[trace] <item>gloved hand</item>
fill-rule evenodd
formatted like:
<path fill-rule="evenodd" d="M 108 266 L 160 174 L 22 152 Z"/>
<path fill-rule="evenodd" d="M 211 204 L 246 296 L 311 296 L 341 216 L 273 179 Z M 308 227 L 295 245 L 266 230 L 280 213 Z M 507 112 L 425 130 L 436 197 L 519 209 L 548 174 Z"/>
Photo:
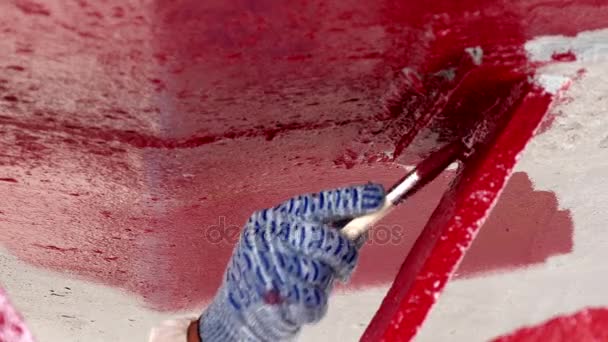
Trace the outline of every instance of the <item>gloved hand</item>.
<path fill-rule="evenodd" d="M 381 185 L 367 184 L 295 197 L 276 207 L 259 211 L 253 214 L 246 224 L 229 262 L 222 285 L 213 301 L 201 316 L 199 329 L 201 340 L 205 342 L 228 341 L 284 341 L 293 340 L 303 325 L 319 321 L 326 313 L 328 296 L 333 286 L 334 279 L 346 281 L 354 269 L 358 256 L 358 244 L 347 239 L 332 224 L 377 211 L 384 203 L 385 192 Z"/>

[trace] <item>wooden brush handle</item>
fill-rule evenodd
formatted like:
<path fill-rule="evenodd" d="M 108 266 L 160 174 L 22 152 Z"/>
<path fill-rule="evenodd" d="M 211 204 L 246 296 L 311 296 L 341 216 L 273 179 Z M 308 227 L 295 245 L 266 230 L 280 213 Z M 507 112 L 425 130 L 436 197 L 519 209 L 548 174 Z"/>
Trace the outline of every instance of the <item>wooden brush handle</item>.
<path fill-rule="evenodd" d="M 421 162 L 415 169 L 411 171 L 402 178 L 396 184 L 389 192 L 386 197 L 384 206 L 377 212 L 356 218 L 352 220 L 342 228 L 341 233 L 351 240 L 356 239 L 367 231 L 377 222 L 385 216 L 397 205 L 402 201 L 413 194 L 429 182 L 434 179 L 452 163 L 457 160 L 466 149 L 461 141 L 456 141 L 445 146 L 432 154 Z"/>
<path fill-rule="evenodd" d="M 414 169 L 399 181 L 389 192 L 386 196 L 384 205 L 377 211 L 371 214 L 359 217 L 352 220 L 342 228 L 341 232 L 349 239 L 353 240 L 363 234 L 377 222 L 385 216 L 402 200 L 406 197 L 411 190 L 415 188 L 420 181 L 420 178 L 417 169 Z"/>
<path fill-rule="evenodd" d="M 377 222 L 385 216 L 394 206 L 390 201 L 386 200 L 383 206 L 379 211 L 367 215 L 356 218 L 350 221 L 347 225 L 342 228 L 341 233 L 345 235 L 349 240 L 354 240 L 363 234 Z"/>

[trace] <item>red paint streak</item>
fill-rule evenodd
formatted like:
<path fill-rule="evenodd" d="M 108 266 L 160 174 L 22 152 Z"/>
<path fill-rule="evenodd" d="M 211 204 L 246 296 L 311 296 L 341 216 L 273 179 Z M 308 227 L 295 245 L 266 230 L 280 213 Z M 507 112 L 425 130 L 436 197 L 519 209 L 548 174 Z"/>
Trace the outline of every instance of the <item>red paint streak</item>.
<path fill-rule="evenodd" d="M 7 69 L 17 71 L 24 71 L 25 69 L 24 67 L 17 65 L 10 65 L 5 68 Z"/>
<path fill-rule="evenodd" d="M 15 0 L 14 2 L 15 6 L 25 13 L 31 15 L 35 15 L 50 16 L 50 11 L 43 6 L 43 5 L 33 1 L 25 0 Z"/>
<path fill-rule="evenodd" d="M 541 134 L 546 132 L 547 131 L 552 127 L 554 123 L 557 118 L 557 114 L 549 112 L 541 122 L 537 131 L 537 134 Z"/>
<path fill-rule="evenodd" d="M 34 246 L 46 249 L 60 252 L 64 253 L 65 252 L 74 252 L 78 250 L 77 248 L 63 248 L 52 245 L 47 245 L 33 244 Z"/>
<path fill-rule="evenodd" d="M 551 128 L 555 121 L 560 114 L 555 112 L 549 111 L 541 123 L 538 129 L 536 134 L 540 134 L 544 133 Z M 565 85 L 561 90 L 563 91 L 567 90 L 570 85 L 574 82 L 578 81 L 585 76 L 586 70 L 582 68 L 576 71 L 576 76 L 572 77 L 572 81 Z M 558 103 L 564 103 L 572 99 L 560 97 L 555 100 Z"/>
<path fill-rule="evenodd" d="M 534 342 L 538 341 L 555 342 L 568 342 L 572 341 L 583 342 L 608 341 L 608 308 L 588 308 L 571 315 L 567 315 L 559 316 L 537 326 L 524 328 L 505 336 L 494 339 L 492 342 Z"/>
<path fill-rule="evenodd" d="M 562 62 L 571 62 L 576 61 L 576 55 L 571 51 L 568 51 L 560 53 L 558 52 L 553 53 L 551 57 L 553 61 Z"/>
<path fill-rule="evenodd" d="M 536 90 L 526 97 L 494 144 L 482 155 L 467 163 L 458 177 L 454 186 L 444 197 L 402 265 L 398 275 L 375 316 L 362 337 L 362 341 L 408 341 L 415 335 L 432 305 L 461 260 L 502 189 L 515 163 L 516 157 L 531 137 L 547 108 L 552 97 Z"/>
<path fill-rule="evenodd" d="M 137 148 L 150 148 L 173 149 L 194 148 L 224 140 L 231 140 L 241 138 L 248 138 L 263 137 L 268 141 L 273 140 L 278 134 L 284 134 L 294 131 L 311 131 L 320 130 L 331 127 L 338 127 L 358 123 L 354 120 L 342 120 L 338 121 L 330 120 L 318 122 L 283 124 L 278 123 L 275 127 L 263 127 L 240 130 L 234 130 L 216 135 L 200 135 L 196 134 L 182 139 L 164 139 L 151 135 L 143 134 L 130 130 L 107 129 L 102 131 L 95 127 L 79 126 L 71 124 L 50 122 L 41 124 L 37 121 L 31 123 L 24 120 L 0 116 L 0 125 L 11 126 L 23 129 L 41 131 L 47 131 L 53 134 L 68 134 L 73 137 L 78 137 L 82 139 L 93 139 L 108 142 L 118 142 L 130 145 Z M 18 99 L 14 96 L 4 96 L 5 100 L 17 103 Z"/>
<path fill-rule="evenodd" d="M 7 96 L 3 96 L 2 99 L 8 102 L 19 102 L 19 98 L 13 95 L 5 95 Z"/>
<path fill-rule="evenodd" d="M 12 178 L 0 178 L 0 182 L 1 181 L 13 183 L 18 183 L 18 181 L 16 179 Z"/>

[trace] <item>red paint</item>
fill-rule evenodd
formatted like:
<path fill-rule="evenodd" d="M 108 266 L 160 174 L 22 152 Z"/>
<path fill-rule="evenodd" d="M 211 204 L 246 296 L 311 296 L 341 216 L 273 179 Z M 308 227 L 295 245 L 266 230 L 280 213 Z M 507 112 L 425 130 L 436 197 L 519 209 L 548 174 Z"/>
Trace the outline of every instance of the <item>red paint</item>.
<path fill-rule="evenodd" d="M 278 292 L 274 291 L 269 291 L 271 292 L 266 293 L 264 297 L 264 302 L 268 304 L 273 305 L 279 304 L 282 302 L 282 298 Z"/>
<path fill-rule="evenodd" d="M 526 96 L 494 143 L 486 149 L 485 154 L 478 152 L 477 158 L 466 163 L 450 191 L 445 195 L 402 265 L 396 279 L 362 338 L 363 341 L 408 341 L 415 335 L 434 302 L 461 260 L 502 189 L 515 163 L 516 157 L 531 137 L 552 98 L 537 89 Z"/>
<path fill-rule="evenodd" d="M 34 342 L 34 339 L 28 329 L 22 317 L 13 306 L 4 290 L 0 287 L 0 342 Z"/>
<path fill-rule="evenodd" d="M 17 65 L 8 65 L 10 66 L 6 66 L 6 69 L 17 71 L 24 71 L 25 69 L 24 67 Z"/>
<path fill-rule="evenodd" d="M 576 61 L 576 55 L 571 51 L 568 51 L 564 52 L 557 52 L 553 53 L 551 57 L 553 61 L 562 62 L 571 62 Z"/>
<path fill-rule="evenodd" d="M 558 115 L 554 113 L 550 112 L 549 112 L 541 122 L 537 131 L 537 134 L 541 134 L 544 133 L 550 129 L 554 123 Z"/>
<path fill-rule="evenodd" d="M 51 14 L 49 10 L 44 7 L 43 5 L 33 1 L 27 0 L 17 0 L 13 3 L 15 3 L 16 7 L 20 9 L 22 11 L 27 14 L 36 15 L 48 16 Z"/>
<path fill-rule="evenodd" d="M 392 155 L 393 159 L 401 156 L 405 148 L 409 146 L 421 129 L 425 128 L 433 118 L 443 110 L 450 96 L 457 88 L 462 80 L 468 73 L 473 66 L 471 59 L 465 55 L 455 59 L 459 61 L 452 66 L 455 70 L 452 80 L 447 76 L 443 76 L 440 72 L 451 66 L 442 65 L 440 70 L 428 71 L 429 75 L 422 81 L 414 71 L 401 71 L 397 76 L 384 104 L 385 112 L 384 116 L 390 118 L 381 131 L 392 140 L 395 146 Z"/>
<path fill-rule="evenodd" d="M 16 96 L 12 95 L 7 95 L 2 98 L 4 101 L 11 102 L 18 102 L 19 100 Z"/>
<path fill-rule="evenodd" d="M 465 46 L 484 44 L 488 64 L 500 64 L 519 59 L 519 43 L 541 34 L 574 34 L 582 30 L 604 27 L 608 21 L 608 6 L 590 0 L 567 4 L 528 0 L 506 5 L 498 1 L 434 1 L 431 5 L 408 1 L 350 2 L 212 1 L 157 1 L 141 5 L 123 1 L 36 2 L 19 0 L 0 3 L 0 59 L 4 71 L 0 76 L 0 163 L 8 176 L 20 183 L 0 182 L 3 198 L 0 242 L 25 261 L 54 270 L 65 270 L 142 295 L 155 308 L 172 309 L 197 307 L 215 291 L 230 251 L 230 242 L 209 244 L 203 232 L 222 221 L 239 228 L 253 210 L 272 205 L 293 194 L 375 179 L 388 185 L 404 173 L 386 152 L 398 157 L 398 162 L 411 162 L 438 146 L 433 138 L 427 146 L 415 139 L 401 155 L 396 145 L 405 147 L 410 136 L 399 120 L 411 115 L 406 100 L 411 99 L 398 76 L 404 66 L 420 73 L 424 89 L 410 83 L 413 94 L 449 84 L 429 81 L 427 73 L 444 69 Z M 397 223 L 421 228 L 441 192 L 440 187 L 409 209 L 395 213 L 385 224 Z M 358 285 L 389 281 L 398 266 L 367 267 L 363 256 Z M 403 245 L 367 247 L 367 255 L 404 255 L 416 235 L 407 233 Z M 441 124 L 423 132 L 440 132 Z"/>
<path fill-rule="evenodd" d="M 525 173 L 517 172 L 509 179 L 500 197 L 482 229 L 459 265 L 454 276 L 458 278 L 474 277 L 480 274 L 508 270 L 545 262 L 549 257 L 571 252 L 573 244 L 573 223 L 567 210 L 560 210 L 555 194 L 551 192 L 534 190 L 531 182 Z M 398 218 L 390 216 L 372 230 L 370 240 L 363 250 L 359 265 L 349 286 L 355 288 L 388 283 L 393 280 L 402 260 L 406 257 L 454 175 L 450 172 L 440 177 L 409 200 L 400 205 Z M 376 261 L 383 260 L 382 264 Z"/>
<path fill-rule="evenodd" d="M 556 196 L 553 192 L 543 191 L 535 191 L 531 182 L 527 175 L 521 172 L 516 172 L 511 176 L 492 211 L 459 265 L 455 274 L 456 277 L 469 277 L 481 273 L 503 271 L 519 267 L 523 267 L 544 262 L 552 256 L 570 253 L 573 247 L 573 224 L 569 210 L 560 209 Z"/>
<path fill-rule="evenodd" d="M 534 342 L 538 341 L 555 342 L 568 342 L 572 341 L 583 342 L 604 341 L 608 340 L 608 308 L 588 308 L 571 315 L 564 315 L 556 317 L 548 321 L 532 327 L 523 328 L 515 332 L 505 336 L 494 339 L 493 342 Z"/>

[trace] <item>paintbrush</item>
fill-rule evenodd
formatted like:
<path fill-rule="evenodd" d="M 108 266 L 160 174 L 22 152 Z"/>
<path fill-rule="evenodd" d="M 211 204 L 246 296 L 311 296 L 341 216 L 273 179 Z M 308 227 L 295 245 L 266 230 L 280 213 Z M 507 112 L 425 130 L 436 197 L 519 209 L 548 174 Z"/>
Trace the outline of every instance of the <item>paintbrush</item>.
<path fill-rule="evenodd" d="M 352 240 L 356 239 L 370 229 L 374 224 L 387 215 L 390 211 L 407 198 L 411 196 L 424 186 L 434 179 L 452 163 L 456 161 L 466 150 L 465 144 L 460 139 L 447 145 L 436 151 L 426 158 L 397 182 L 387 193 L 383 207 L 377 212 L 353 219 L 344 226 L 341 231 L 346 237 Z"/>
<path fill-rule="evenodd" d="M 484 111 L 480 119 L 466 135 L 460 137 L 436 151 L 432 153 L 396 183 L 387 193 L 384 206 L 378 212 L 356 218 L 344 225 L 341 232 L 352 241 L 362 235 L 400 203 L 414 194 L 444 171 L 449 165 L 458 160 L 462 162 L 471 157 L 476 151 L 487 147 L 497 133 L 506 123 L 510 117 L 507 112 L 512 106 L 503 106 L 504 110 Z M 527 89 L 528 82 L 523 80 L 512 88 L 511 94 L 505 100 L 509 102 L 517 101 Z"/>

